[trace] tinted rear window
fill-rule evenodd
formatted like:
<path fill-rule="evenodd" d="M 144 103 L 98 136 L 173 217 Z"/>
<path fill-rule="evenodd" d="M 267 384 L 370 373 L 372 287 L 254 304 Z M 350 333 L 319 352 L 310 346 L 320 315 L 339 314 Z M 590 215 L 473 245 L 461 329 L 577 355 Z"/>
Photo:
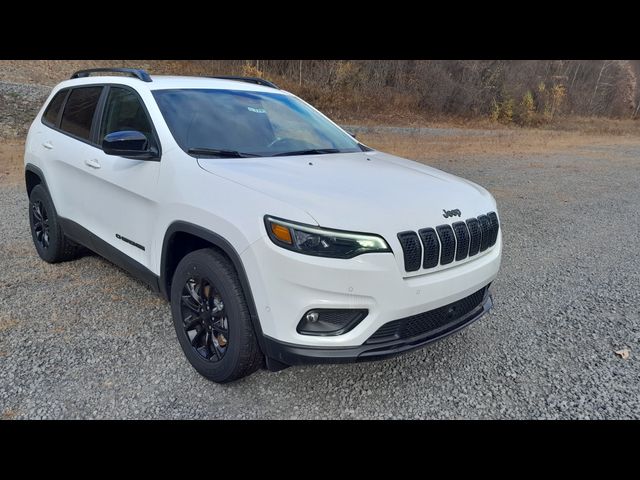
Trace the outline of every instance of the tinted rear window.
<path fill-rule="evenodd" d="M 85 140 L 89 140 L 93 116 L 103 87 L 83 87 L 72 90 L 66 103 L 62 118 L 61 125 L 62 130 Z"/>
<path fill-rule="evenodd" d="M 58 125 L 57 124 L 57 120 L 60 109 L 65 98 L 67 94 L 68 90 L 64 89 L 66 90 L 62 90 L 56 94 L 49 104 L 43 116 L 43 121 L 47 124 L 54 126 Z"/>

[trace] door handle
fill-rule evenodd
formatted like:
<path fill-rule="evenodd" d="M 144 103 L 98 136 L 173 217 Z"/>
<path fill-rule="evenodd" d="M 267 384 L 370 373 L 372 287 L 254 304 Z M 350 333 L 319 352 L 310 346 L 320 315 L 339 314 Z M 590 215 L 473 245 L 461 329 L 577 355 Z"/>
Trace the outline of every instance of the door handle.
<path fill-rule="evenodd" d="M 85 164 L 90 167 L 94 169 L 100 169 L 101 167 L 100 163 L 96 159 L 92 159 L 90 160 L 85 160 Z"/>
<path fill-rule="evenodd" d="M 42 146 L 47 149 L 49 150 L 53 149 L 53 144 L 49 141 L 48 141 L 44 143 L 43 142 Z"/>

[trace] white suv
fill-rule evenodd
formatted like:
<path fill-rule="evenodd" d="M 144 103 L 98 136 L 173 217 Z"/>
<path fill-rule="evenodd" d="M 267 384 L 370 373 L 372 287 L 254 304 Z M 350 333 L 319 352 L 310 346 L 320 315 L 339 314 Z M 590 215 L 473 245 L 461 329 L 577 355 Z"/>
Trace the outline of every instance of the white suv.
<path fill-rule="evenodd" d="M 238 77 L 201 78 L 156 76 L 134 69 L 83 70 L 56 86 L 31 126 L 25 147 L 25 173 L 33 241 L 40 257 L 50 263 L 71 259 L 85 246 L 130 272 L 169 299 L 179 343 L 195 369 L 209 379 L 223 383 L 245 376 L 265 364 L 272 371 L 296 364 L 373 360 L 414 349 L 459 330 L 486 313 L 493 306 L 488 288 L 499 270 L 502 242 L 495 200 L 483 187 L 433 168 L 368 148 L 301 99 L 262 79 Z"/>

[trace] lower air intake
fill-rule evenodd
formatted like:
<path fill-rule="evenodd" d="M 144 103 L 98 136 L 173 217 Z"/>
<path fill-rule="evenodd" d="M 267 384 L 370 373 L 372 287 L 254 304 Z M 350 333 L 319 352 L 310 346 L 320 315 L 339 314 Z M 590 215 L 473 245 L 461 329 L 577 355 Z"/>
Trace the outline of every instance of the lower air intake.
<path fill-rule="evenodd" d="M 483 302 L 488 286 L 486 286 L 476 292 L 462 299 L 439 308 L 401 319 L 389 322 L 380 327 L 365 343 L 369 344 L 389 341 L 399 339 L 405 339 L 420 336 L 431 332 L 436 333 L 444 328 L 450 328 L 462 320 L 469 313 L 478 307 Z"/>

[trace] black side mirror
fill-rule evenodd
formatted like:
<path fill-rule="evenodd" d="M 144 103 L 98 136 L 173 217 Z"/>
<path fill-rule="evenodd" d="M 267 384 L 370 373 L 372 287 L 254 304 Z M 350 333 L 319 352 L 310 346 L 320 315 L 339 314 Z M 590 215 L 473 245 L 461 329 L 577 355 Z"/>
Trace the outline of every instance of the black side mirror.
<path fill-rule="evenodd" d="M 357 137 L 356 133 L 350 131 L 346 132 L 350 134 L 348 135 L 351 135 L 355 140 Z"/>
<path fill-rule="evenodd" d="M 105 154 L 144 159 L 153 159 L 157 158 L 158 153 L 155 149 L 151 147 L 147 138 L 144 134 L 138 131 L 128 131 L 119 131 L 111 133 L 105 136 L 102 143 L 102 147 Z"/>

